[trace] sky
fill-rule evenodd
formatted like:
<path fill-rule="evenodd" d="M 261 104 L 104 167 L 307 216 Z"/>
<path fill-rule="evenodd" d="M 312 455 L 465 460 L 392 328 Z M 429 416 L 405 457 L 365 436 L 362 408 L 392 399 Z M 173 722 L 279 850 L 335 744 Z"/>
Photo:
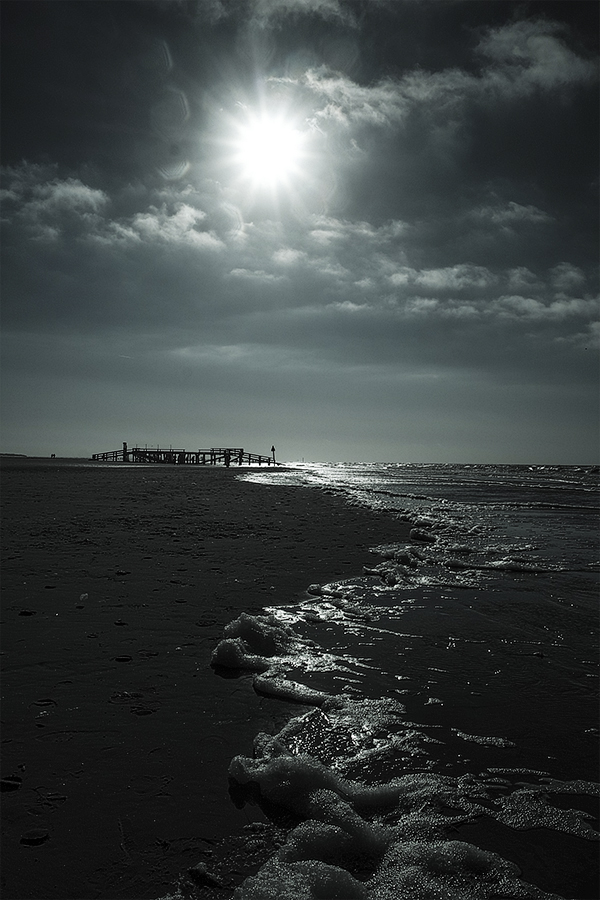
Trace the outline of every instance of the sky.
<path fill-rule="evenodd" d="M 493 0 L 34 0 L 2 0 L 2 394 L 0 451 L 35 455 L 79 456 L 136 445 L 193 449 L 230 446 L 268 455 L 273 444 L 279 460 L 573 464 L 598 463 L 598 4 L 591 2 L 497 2 Z"/>

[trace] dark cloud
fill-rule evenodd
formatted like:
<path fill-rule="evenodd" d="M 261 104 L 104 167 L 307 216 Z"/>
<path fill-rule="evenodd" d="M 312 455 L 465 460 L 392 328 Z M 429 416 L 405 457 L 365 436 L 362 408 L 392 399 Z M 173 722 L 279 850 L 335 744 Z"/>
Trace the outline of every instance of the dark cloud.
<path fill-rule="evenodd" d="M 594 456 L 598 325 L 596 108 L 597 63 L 581 3 L 525 7 L 516 3 L 367 3 L 320 0 L 226 4 L 101 3 L 3 4 L 9 66 L 16 66 L 4 106 L 3 243 L 4 440 L 34 453 L 63 433 L 85 453 L 124 439 L 195 444 L 284 439 L 287 457 L 576 461 Z M 305 136 L 301 170 L 275 191 L 247 185 L 230 149 L 242 117 L 269 108 L 283 109 Z M 22 7 L 38 12 L 49 41 L 42 41 Z M 202 437 L 190 419 L 190 408 L 201 414 Z M 47 67 L 44 79 L 34 64 L 38 52 Z"/>

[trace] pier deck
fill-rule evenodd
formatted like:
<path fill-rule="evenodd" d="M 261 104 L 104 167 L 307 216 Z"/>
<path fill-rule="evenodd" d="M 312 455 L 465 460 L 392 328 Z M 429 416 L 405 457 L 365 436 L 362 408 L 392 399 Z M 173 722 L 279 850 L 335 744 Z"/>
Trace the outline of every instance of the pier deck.
<path fill-rule="evenodd" d="M 112 462 L 127 462 L 153 464 L 192 465 L 223 465 L 227 467 L 231 465 L 276 465 L 275 454 L 275 448 L 272 446 L 272 456 L 250 453 L 241 448 L 220 448 L 200 449 L 193 451 L 187 451 L 183 449 L 152 449 L 136 447 L 130 449 L 125 442 L 121 450 L 108 451 L 94 454 L 90 458 L 95 461 Z"/>

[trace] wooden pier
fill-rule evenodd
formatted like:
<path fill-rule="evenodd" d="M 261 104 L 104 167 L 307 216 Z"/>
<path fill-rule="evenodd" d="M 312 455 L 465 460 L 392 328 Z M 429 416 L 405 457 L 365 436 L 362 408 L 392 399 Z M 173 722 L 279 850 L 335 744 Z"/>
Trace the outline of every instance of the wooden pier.
<path fill-rule="evenodd" d="M 250 453 L 241 448 L 214 448 L 189 451 L 182 449 L 152 449 L 136 447 L 128 448 L 127 444 L 123 443 L 123 449 L 93 454 L 90 458 L 95 461 L 110 462 L 126 462 L 152 464 L 191 465 L 223 465 L 227 467 L 231 465 L 276 465 L 274 445 L 271 449 L 271 456 Z"/>

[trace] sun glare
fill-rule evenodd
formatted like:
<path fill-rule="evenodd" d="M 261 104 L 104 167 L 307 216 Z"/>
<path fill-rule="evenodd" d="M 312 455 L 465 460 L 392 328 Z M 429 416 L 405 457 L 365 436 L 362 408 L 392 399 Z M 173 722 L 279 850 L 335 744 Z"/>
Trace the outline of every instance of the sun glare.
<path fill-rule="evenodd" d="M 280 117 L 262 115 L 246 122 L 239 130 L 239 134 L 236 144 L 237 151 L 236 158 L 244 177 L 256 185 L 273 187 L 283 183 L 289 183 L 299 171 L 303 154 L 304 136 L 290 121 Z"/>

